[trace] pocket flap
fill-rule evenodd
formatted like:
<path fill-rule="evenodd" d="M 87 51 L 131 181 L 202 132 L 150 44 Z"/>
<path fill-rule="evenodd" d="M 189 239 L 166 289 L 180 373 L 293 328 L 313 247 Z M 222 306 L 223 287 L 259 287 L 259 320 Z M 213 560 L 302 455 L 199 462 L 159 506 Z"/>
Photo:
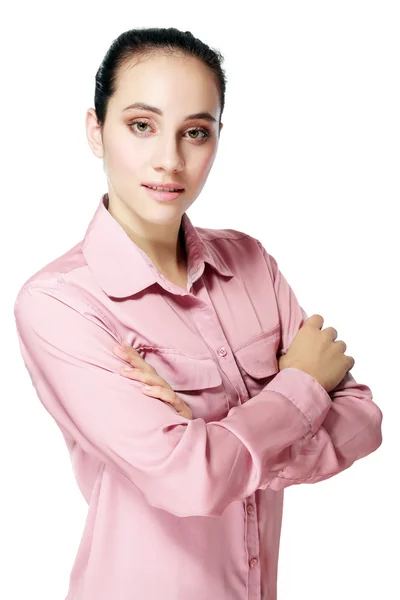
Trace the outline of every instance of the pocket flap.
<path fill-rule="evenodd" d="M 145 361 L 152 365 L 160 376 L 168 382 L 174 391 L 197 390 L 211 388 L 222 385 L 222 377 L 216 364 L 211 357 L 206 357 L 202 358 L 185 355 L 175 352 L 146 352 Z"/>
<path fill-rule="evenodd" d="M 236 350 L 234 354 L 244 371 L 254 378 L 264 378 L 279 371 L 278 359 L 276 353 L 279 345 L 280 327 L 278 324 L 275 328 L 257 339 L 250 341 L 250 343 Z"/>

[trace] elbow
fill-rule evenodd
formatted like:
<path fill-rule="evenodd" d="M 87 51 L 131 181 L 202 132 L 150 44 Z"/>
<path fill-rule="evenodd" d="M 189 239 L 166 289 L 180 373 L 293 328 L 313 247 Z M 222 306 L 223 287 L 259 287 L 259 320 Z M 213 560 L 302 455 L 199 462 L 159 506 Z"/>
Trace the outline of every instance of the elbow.
<path fill-rule="evenodd" d="M 382 412 L 378 408 L 366 427 L 344 445 L 339 447 L 338 449 L 341 455 L 346 457 L 347 460 L 353 462 L 369 455 L 377 450 L 381 445 L 383 440 L 382 433 Z"/>
<path fill-rule="evenodd" d="M 157 494 L 156 497 L 142 492 L 143 495 L 148 503 L 155 508 L 161 509 L 177 517 L 217 517 L 221 516 L 226 508 L 226 506 L 222 504 L 214 505 L 207 503 L 200 502 L 196 500 L 191 501 L 177 493 L 175 498 L 166 501 Z"/>
<path fill-rule="evenodd" d="M 369 454 L 375 451 L 381 446 L 383 440 L 382 429 L 383 412 L 377 407 L 377 409 L 373 417 L 370 422 L 369 427 L 371 447 Z"/>
<path fill-rule="evenodd" d="M 229 504 L 228 496 L 224 493 L 218 494 L 217 486 L 214 485 L 212 490 L 201 478 L 195 478 L 190 482 L 184 481 L 182 477 L 174 478 L 171 473 L 163 478 L 159 477 L 146 477 L 146 481 L 142 480 L 138 482 L 138 475 L 136 471 L 134 474 L 126 473 L 131 483 L 138 489 L 145 500 L 148 504 L 155 508 L 163 510 L 177 517 L 214 517 L 221 516 Z"/>

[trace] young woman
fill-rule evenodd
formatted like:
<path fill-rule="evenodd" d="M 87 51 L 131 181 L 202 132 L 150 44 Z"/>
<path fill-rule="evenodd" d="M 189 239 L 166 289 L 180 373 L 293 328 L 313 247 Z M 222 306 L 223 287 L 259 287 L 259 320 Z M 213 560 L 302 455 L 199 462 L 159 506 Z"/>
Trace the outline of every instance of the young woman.
<path fill-rule="evenodd" d="M 215 158 L 222 126 L 225 86 L 221 55 L 188 33 L 172 28 L 127 30 L 113 42 L 96 75 L 95 106 L 87 111 L 86 128 L 90 148 L 103 162 L 108 191 L 102 197 L 82 241 L 29 278 L 19 291 L 14 310 L 22 355 L 39 399 L 59 426 L 69 450 L 78 485 L 88 505 L 87 519 L 70 577 L 67 600 L 273 600 L 277 598 L 277 571 L 284 489 L 293 484 L 318 482 L 333 476 L 380 447 L 382 414 L 366 385 L 358 384 L 349 372 L 354 363 L 332 327 L 324 329 L 321 315 L 307 316 L 273 258 L 256 238 L 237 230 L 194 227 L 186 213 L 203 188 Z M 134 367 L 130 373 L 122 370 L 122 365 Z"/>

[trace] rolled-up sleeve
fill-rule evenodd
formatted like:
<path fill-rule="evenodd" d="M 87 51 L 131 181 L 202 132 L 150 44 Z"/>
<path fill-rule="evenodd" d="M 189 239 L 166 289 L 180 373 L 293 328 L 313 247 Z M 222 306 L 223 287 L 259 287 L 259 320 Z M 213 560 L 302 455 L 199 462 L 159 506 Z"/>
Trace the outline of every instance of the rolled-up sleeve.
<path fill-rule="evenodd" d="M 342 380 L 329 394 L 332 404 L 319 429 L 310 438 L 304 438 L 291 446 L 292 457 L 276 476 L 260 487 L 279 490 L 294 484 L 307 483 L 315 483 L 329 478 L 350 467 L 355 461 L 368 455 L 378 449 L 382 442 L 382 412 L 373 400 L 373 396 L 369 387 L 356 381 L 349 370 Z M 278 357 L 286 354 L 295 336 L 309 316 L 300 305 L 292 289 L 278 267 L 276 259 L 264 249 L 261 243 L 257 241 L 272 275 L 281 324 L 281 339 Z M 312 378 L 309 374 L 304 373 L 305 377 Z M 283 368 L 279 376 L 287 370 Z M 269 389 L 274 387 L 274 379 Z"/>
<path fill-rule="evenodd" d="M 315 435 L 332 404 L 329 397 L 315 380 L 293 368 L 279 374 L 280 386 L 275 378 L 270 389 L 267 385 L 261 393 L 241 406 L 232 408 L 224 419 L 207 423 L 201 418 L 190 420 L 183 418 L 170 406 L 141 392 L 142 383 L 121 376 L 119 372 L 122 362 L 113 352 L 114 345 L 123 342 L 104 317 L 76 287 L 58 282 L 53 286 L 29 285 L 21 289 L 15 303 L 14 312 L 22 357 L 40 401 L 62 430 L 66 431 L 81 448 L 124 476 L 142 493 L 148 503 L 178 516 L 219 516 L 232 501 L 246 498 L 257 489 L 270 483 L 292 456 L 294 445 Z"/>

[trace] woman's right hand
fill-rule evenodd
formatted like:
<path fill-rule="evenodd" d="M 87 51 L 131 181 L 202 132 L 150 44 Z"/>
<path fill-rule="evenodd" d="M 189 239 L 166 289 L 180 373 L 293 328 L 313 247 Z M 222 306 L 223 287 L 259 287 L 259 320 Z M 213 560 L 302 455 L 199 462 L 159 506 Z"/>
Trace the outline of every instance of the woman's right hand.
<path fill-rule="evenodd" d="M 165 379 L 160 376 L 152 365 L 148 364 L 135 348 L 128 343 L 123 343 L 119 345 L 116 345 L 113 349 L 114 354 L 128 363 L 120 368 L 120 374 L 129 379 L 141 381 L 151 389 L 146 390 L 145 386 L 141 388 L 142 393 L 159 399 L 165 403 L 170 405 L 179 415 L 189 420 L 193 420 L 193 414 L 190 408 L 175 392 Z"/>
<path fill-rule="evenodd" d="M 307 319 L 297 333 L 286 353 L 278 359 L 279 369 L 294 367 L 304 371 L 317 380 L 328 393 L 341 381 L 347 372 L 353 368 L 355 361 L 353 357 L 344 354 L 347 347 L 343 340 L 334 341 L 338 332 L 332 327 L 321 330 L 324 320 L 320 314 L 314 314 Z"/>

